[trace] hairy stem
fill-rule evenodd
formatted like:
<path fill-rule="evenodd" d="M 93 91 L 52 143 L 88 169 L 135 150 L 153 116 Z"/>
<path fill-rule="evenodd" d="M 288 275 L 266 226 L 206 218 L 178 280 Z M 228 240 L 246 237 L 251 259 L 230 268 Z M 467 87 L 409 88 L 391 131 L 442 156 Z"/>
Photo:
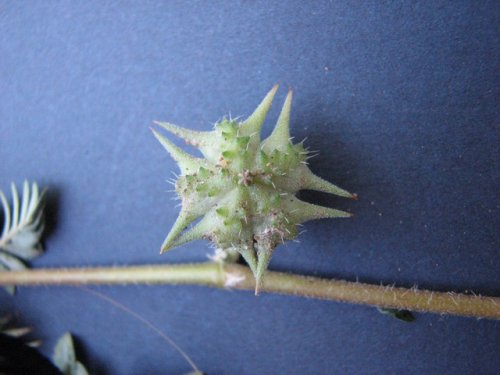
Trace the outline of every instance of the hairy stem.
<path fill-rule="evenodd" d="M 390 286 L 383 286 L 336 280 L 269 271 L 264 278 L 260 291 L 360 304 L 370 305 L 387 308 L 494 319 L 500 319 L 500 298 L 475 295 L 468 295 L 449 292 L 437 292 L 413 288 L 409 289 Z M 223 264 L 208 262 L 195 264 L 157 265 L 122 267 L 111 267 L 51 269 L 40 269 L 20 271 L 0 272 L 0 286 L 67 285 L 78 285 L 99 284 L 103 285 L 118 284 L 189 284 L 230 289 L 255 290 L 255 280 L 248 267 L 235 264 Z"/>

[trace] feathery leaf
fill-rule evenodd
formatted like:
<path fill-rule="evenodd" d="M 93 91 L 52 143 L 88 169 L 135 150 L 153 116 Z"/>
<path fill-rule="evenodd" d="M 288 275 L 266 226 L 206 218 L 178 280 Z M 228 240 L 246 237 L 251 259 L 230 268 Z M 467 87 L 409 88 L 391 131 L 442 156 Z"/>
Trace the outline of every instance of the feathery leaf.
<path fill-rule="evenodd" d="M 12 198 L 12 207 L 10 206 L 4 193 L 0 190 L 0 199 L 2 206 L 4 224 L 0 240 L 0 272 L 3 270 L 19 270 L 27 268 L 25 262 L 41 254 L 42 250 L 40 239 L 44 228 L 43 211 L 45 192 L 40 193 L 37 183 L 33 183 L 30 190 L 29 182 L 25 181 L 23 185 L 23 192 L 21 202 L 19 199 L 19 195 L 15 185 L 11 184 Z M 12 287 L 7 290 L 12 293 Z"/>

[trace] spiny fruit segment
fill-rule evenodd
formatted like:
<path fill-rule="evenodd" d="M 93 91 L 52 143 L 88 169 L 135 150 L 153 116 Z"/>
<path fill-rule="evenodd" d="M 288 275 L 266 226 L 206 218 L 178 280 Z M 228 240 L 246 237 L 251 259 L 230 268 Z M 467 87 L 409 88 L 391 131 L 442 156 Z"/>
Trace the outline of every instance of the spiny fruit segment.
<path fill-rule="evenodd" d="M 256 279 L 256 294 L 275 247 L 279 244 L 295 238 L 298 234 L 297 226 L 304 221 L 323 218 L 350 217 L 349 213 L 304 202 L 296 198 L 294 194 L 303 189 L 316 190 L 350 198 L 356 196 L 314 175 L 307 166 L 308 152 L 301 143 L 293 145 L 289 131 L 289 123 L 292 95 L 289 91 L 273 132 L 269 137 L 261 141 L 260 130 L 279 86 L 275 85 L 248 119 L 241 122 L 225 119 L 216 124 L 213 131 L 199 132 L 186 129 L 164 122 L 155 123 L 199 149 L 205 158 L 197 158 L 186 153 L 153 129 L 154 135 L 180 166 L 181 174 L 175 184 L 177 193 L 182 200 L 182 208 L 178 218 L 162 245 L 161 253 L 190 241 L 204 238 L 213 242 L 217 248 L 227 251 L 236 251 L 241 254 L 250 267 Z M 199 217 L 199 222 L 187 229 L 185 229 Z"/>

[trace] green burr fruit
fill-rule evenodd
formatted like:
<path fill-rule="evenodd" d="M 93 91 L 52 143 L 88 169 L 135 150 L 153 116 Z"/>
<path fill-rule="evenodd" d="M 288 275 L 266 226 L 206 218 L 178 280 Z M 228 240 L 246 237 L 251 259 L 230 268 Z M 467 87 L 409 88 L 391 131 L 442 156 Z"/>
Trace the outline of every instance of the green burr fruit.
<path fill-rule="evenodd" d="M 197 158 L 183 151 L 154 129 L 154 135 L 180 166 L 181 173 L 176 182 L 176 190 L 183 204 L 179 216 L 161 247 L 161 253 L 190 241 L 204 238 L 210 240 L 216 247 L 229 252 L 238 252 L 243 256 L 255 276 L 257 293 L 273 252 L 277 245 L 293 239 L 298 235 L 297 225 L 311 219 L 350 217 L 350 213 L 304 202 L 295 197 L 296 192 L 304 189 L 321 191 L 349 198 L 357 197 L 313 174 L 307 164 L 308 152 L 301 143 L 293 144 L 290 136 L 289 125 L 292 91 L 289 91 L 273 132 L 268 138 L 261 140 L 259 132 L 279 86 L 275 84 L 251 116 L 242 122 L 230 119 L 224 119 L 215 125 L 214 130 L 205 132 L 194 131 L 164 122 L 155 123 L 199 149 L 205 158 Z M 197 218 L 202 218 L 194 225 L 190 226 Z"/>

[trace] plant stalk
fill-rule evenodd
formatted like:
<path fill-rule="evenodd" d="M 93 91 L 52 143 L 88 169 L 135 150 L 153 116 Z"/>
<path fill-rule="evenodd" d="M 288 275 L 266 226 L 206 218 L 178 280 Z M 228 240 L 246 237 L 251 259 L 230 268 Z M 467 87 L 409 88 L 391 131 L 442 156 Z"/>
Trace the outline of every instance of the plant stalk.
<path fill-rule="evenodd" d="M 500 297 L 469 295 L 451 292 L 440 292 L 361 283 L 268 271 L 259 291 L 368 305 L 386 308 L 492 319 L 500 319 Z M 255 287 L 255 280 L 248 267 L 236 264 L 225 264 L 209 262 L 195 264 L 153 265 L 122 267 L 40 269 L 4 272 L 0 272 L 0 286 L 72 285 L 153 284 L 166 284 L 177 285 L 184 284 L 253 291 Z"/>

